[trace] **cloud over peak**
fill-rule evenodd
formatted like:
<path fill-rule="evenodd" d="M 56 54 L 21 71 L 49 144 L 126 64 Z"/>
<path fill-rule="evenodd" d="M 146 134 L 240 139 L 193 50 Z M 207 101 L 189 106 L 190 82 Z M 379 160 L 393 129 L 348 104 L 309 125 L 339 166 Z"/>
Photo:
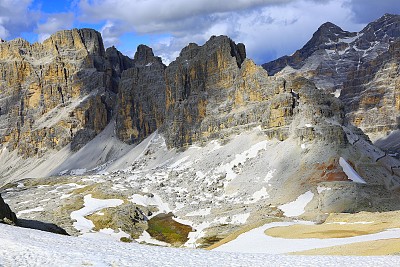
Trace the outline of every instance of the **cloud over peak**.
<path fill-rule="evenodd" d="M 156 54 L 162 57 L 166 64 L 175 59 L 181 49 L 191 42 L 195 42 L 201 45 L 213 35 L 227 35 L 235 41 L 245 43 L 247 50 L 247 55 L 258 63 L 264 63 L 277 57 L 292 53 L 306 43 L 322 23 L 330 21 L 349 31 L 357 31 L 370 22 L 387 13 L 400 14 L 400 2 L 396 0 L 369 1 L 365 0 L 190 0 L 75 0 L 57 1 L 35 0 L 0 0 L 0 38 L 7 39 L 27 36 L 36 40 L 42 41 L 54 32 L 64 29 L 87 27 L 94 28 L 101 32 L 106 46 L 116 45 L 124 54 L 136 50 L 137 43 L 143 43 L 151 46 Z"/>

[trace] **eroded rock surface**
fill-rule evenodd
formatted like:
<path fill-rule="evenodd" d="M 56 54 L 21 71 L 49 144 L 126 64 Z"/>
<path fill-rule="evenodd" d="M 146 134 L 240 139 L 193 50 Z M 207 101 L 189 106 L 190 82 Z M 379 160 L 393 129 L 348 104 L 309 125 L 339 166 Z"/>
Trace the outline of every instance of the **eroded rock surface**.
<path fill-rule="evenodd" d="M 399 98 L 399 69 L 398 64 L 399 60 L 400 16 L 387 14 L 379 19 L 369 24 L 361 31 L 357 33 L 348 32 L 331 23 L 325 23 L 317 30 L 309 42 L 292 56 L 286 56 L 263 65 L 269 73 L 285 77 L 300 75 L 310 79 L 320 88 L 332 93 L 345 103 L 347 117 L 355 125 L 359 127 L 368 134 L 373 141 L 384 138 L 399 127 L 399 110 L 398 106 Z M 376 144 L 388 151 L 397 152 L 398 148 L 390 149 L 387 142 L 381 141 Z"/>

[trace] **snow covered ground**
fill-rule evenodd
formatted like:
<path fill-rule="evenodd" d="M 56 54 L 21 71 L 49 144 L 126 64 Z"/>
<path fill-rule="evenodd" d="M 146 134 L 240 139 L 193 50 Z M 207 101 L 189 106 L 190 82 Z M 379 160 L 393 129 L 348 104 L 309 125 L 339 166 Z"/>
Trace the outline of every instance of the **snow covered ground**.
<path fill-rule="evenodd" d="M 317 248 L 332 247 L 332 246 L 348 244 L 359 242 L 378 240 L 396 238 L 400 238 L 400 229 L 389 229 L 385 231 L 377 233 L 344 238 L 334 238 L 320 239 L 316 238 L 294 239 L 272 237 L 265 234 L 265 230 L 275 227 L 287 226 L 297 224 L 312 224 L 311 222 L 303 221 L 299 221 L 295 222 L 277 222 L 266 224 L 265 225 L 254 229 L 239 236 L 234 240 L 216 248 L 215 251 L 236 252 L 258 253 L 275 254 L 281 254 L 308 250 Z M 399 258 L 399 265 L 400 263 L 400 256 Z"/>
<path fill-rule="evenodd" d="M 142 245 L 134 243 L 125 243 L 109 240 L 91 239 L 63 236 L 35 230 L 21 228 L 0 224 L 0 235 L 1 239 L 0 254 L 0 266 L 130 266 L 360 266 L 364 267 L 371 266 L 400 266 L 400 257 L 395 256 L 375 257 L 304 256 L 294 256 L 263 254 L 239 253 L 170 248 Z"/>
<path fill-rule="evenodd" d="M 285 216 L 290 217 L 292 217 L 299 216 L 305 212 L 305 208 L 309 202 L 313 199 L 314 195 L 311 191 L 307 191 L 307 192 L 301 195 L 295 200 L 286 204 L 279 206 L 279 208 L 283 211 Z"/>

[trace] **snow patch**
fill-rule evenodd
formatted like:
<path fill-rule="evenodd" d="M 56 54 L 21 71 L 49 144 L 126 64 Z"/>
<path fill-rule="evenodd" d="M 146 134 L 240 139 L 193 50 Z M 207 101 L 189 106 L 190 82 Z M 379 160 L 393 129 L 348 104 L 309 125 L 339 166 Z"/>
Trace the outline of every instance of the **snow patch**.
<path fill-rule="evenodd" d="M 255 203 L 262 199 L 268 198 L 269 196 L 268 192 L 266 187 L 262 187 L 259 191 L 254 192 L 251 198 L 251 200 L 243 202 L 245 203 L 243 204 L 248 204 Z"/>
<path fill-rule="evenodd" d="M 295 200 L 286 204 L 277 207 L 283 211 L 285 216 L 290 217 L 292 217 L 299 216 L 305 212 L 305 208 L 309 202 L 313 199 L 314 195 L 311 191 L 307 191 L 307 192 L 301 195 Z"/>
<path fill-rule="evenodd" d="M 310 222 L 298 221 L 296 222 L 280 222 L 270 223 L 240 235 L 234 240 L 214 249 L 214 251 L 250 253 L 280 254 L 314 249 L 349 244 L 353 243 L 386 239 L 396 238 L 400 237 L 400 229 L 389 229 L 385 231 L 377 233 L 345 238 L 330 238 L 326 239 L 310 238 L 299 239 L 281 238 L 272 237 L 265 234 L 265 230 L 275 227 L 287 226 L 297 224 L 314 224 Z"/>
<path fill-rule="evenodd" d="M 186 216 L 203 216 L 211 214 L 211 208 L 205 208 L 207 209 L 202 209 L 195 211 L 187 213 Z"/>
<path fill-rule="evenodd" d="M 100 199 L 92 198 L 91 194 L 84 196 L 84 206 L 82 209 L 75 211 L 70 214 L 71 219 L 77 221 L 72 224 L 76 229 L 82 233 L 88 233 L 93 229 L 94 225 L 92 221 L 85 218 L 85 216 L 92 214 L 102 209 L 112 207 L 116 207 L 123 204 L 123 200 L 117 199 Z"/>
<path fill-rule="evenodd" d="M 250 217 L 250 213 L 245 213 L 243 214 L 237 214 L 232 216 L 232 220 L 231 223 L 236 224 L 242 224 L 246 223 L 247 219 Z"/>
<path fill-rule="evenodd" d="M 269 141 L 263 141 L 255 144 L 247 150 L 239 154 L 235 154 L 235 159 L 228 163 L 220 167 L 216 170 L 217 173 L 221 173 L 225 172 L 226 173 L 225 186 L 237 176 L 237 175 L 233 169 L 235 166 L 239 166 L 240 164 L 244 164 L 247 160 L 255 157 L 258 155 L 259 151 L 264 150 L 266 149 L 268 142 Z"/>
<path fill-rule="evenodd" d="M 157 213 L 153 213 L 153 217 L 154 216 L 160 213 L 168 213 L 172 211 L 169 207 L 168 203 L 164 202 L 158 195 L 150 194 L 151 195 L 147 195 L 133 194 L 128 200 L 137 205 L 146 206 L 144 207 L 151 206 L 155 206 L 159 209 Z"/>
<path fill-rule="evenodd" d="M 17 212 L 16 216 L 19 217 L 23 214 L 25 214 L 33 212 L 37 212 L 44 211 L 44 208 L 42 207 L 36 207 L 36 208 L 24 210 Z"/>
<path fill-rule="evenodd" d="M 343 170 L 350 180 L 357 183 L 366 184 L 365 180 L 355 171 L 352 167 L 344 158 L 340 157 L 339 162 Z"/>
<path fill-rule="evenodd" d="M 332 190 L 332 188 L 321 186 L 317 186 L 317 190 L 318 194 L 321 194 L 322 192 Z"/>
<path fill-rule="evenodd" d="M 84 238 L 86 238 L 98 240 L 117 240 L 119 241 L 122 237 L 129 238 L 130 238 L 130 235 L 119 228 L 117 232 L 110 228 L 103 228 L 105 229 L 101 229 L 99 232 L 89 233 L 85 233 L 79 237 Z"/>
<path fill-rule="evenodd" d="M 353 266 L 357 267 L 374 266 L 399 266 L 400 258 L 396 256 L 362 257 L 348 256 L 344 257 L 336 256 L 323 257 L 319 256 L 299 256 L 271 255 L 268 250 L 278 254 L 282 247 L 290 247 L 298 250 L 305 247 L 310 247 L 308 240 L 295 240 L 295 244 L 290 240 L 279 238 L 268 244 L 268 240 L 261 242 L 257 239 L 265 236 L 262 229 L 258 230 L 258 234 L 254 240 L 247 240 L 247 245 L 241 244 L 236 250 L 244 249 L 237 253 L 227 253 L 214 251 L 168 248 L 156 246 L 147 246 L 134 243 L 126 243 L 110 240 L 93 238 L 93 239 L 59 235 L 46 232 L 0 224 L 1 245 L 0 250 L 0 259 L 1 265 L 8 266 L 106 266 L 204 266 L 213 266 L 217 267 L 228 266 L 263 266 L 267 265 L 284 266 Z M 242 252 L 251 251 L 255 247 L 264 254 L 250 254 Z M 331 243 L 331 240 L 324 241 L 320 239 L 315 239 L 313 244 Z M 132 255 L 138 255 L 134 259 Z M 396 232 L 388 232 L 391 234 Z"/>
<path fill-rule="evenodd" d="M 335 89 L 337 90 L 333 93 L 331 93 L 335 96 L 333 97 L 339 98 L 341 94 L 341 90 L 343 89 Z"/>
<path fill-rule="evenodd" d="M 264 181 L 267 182 L 269 182 L 273 177 L 273 175 L 276 171 L 276 169 L 272 169 L 271 171 L 270 169 L 265 177 Z"/>
<path fill-rule="evenodd" d="M 171 245 L 168 243 L 157 240 L 151 237 L 149 233 L 147 231 L 143 231 L 142 235 L 137 239 L 134 240 L 140 243 L 143 242 L 145 242 L 144 243 L 156 245 L 161 246 L 167 247 Z"/>
<path fill-rule="evenodd" d="M 74 175 L 79 176 L 84 175 L 82 174 L 86 173 L 87 169 L 85 168 L 81 168 L 83 169 L 75 169 L 70 171 L 70 175 Z"/>

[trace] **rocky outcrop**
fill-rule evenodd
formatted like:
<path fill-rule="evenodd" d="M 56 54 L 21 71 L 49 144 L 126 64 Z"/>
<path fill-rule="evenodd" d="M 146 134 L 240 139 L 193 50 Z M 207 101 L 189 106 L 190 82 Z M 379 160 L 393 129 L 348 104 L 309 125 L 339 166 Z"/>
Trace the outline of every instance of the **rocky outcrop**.
<path fill-rule="evenodd" d="M 387 14 L 379 19 L 369 24 L 361 32 L 353 33 L 344 31 L 332 23 L 325 23 L 317 31 L 309 42 L 292 56 L 286 56 L 263 65 L 269 73 L 287 78 L 300 75 L 310 79 L 320 88 L 332 93 L 341 99 L 345 104 L 347 116 L 350 122 L 364 130 L 373 141 L 386 136 L 399 127 L 398 116 L 399 112 L 398 105 L 398 65 L 399 59 L 398 55 L 400 35 L 400 16 Z"/>
<path fill-rule="evenodd" d="M 201 124 L 208 114 L 210 115 L 214 112 L 218 115 L 229 112 L 233 105 L 233 99 L 228 97 L 235 82 L 235 78 L 239 73 L 239 67 L 242 63 L 245 55 L 243 45 L 238 46 L 233 41 L 226 37 L 222 36 L 217 37 L 213 36 L 205 45 L 190 44 L 182 50 L 178 58 L 170 64 L 166 70 L 166 119 L 168 126 L 166 130 L 167 136 L 167 142 L 169 146 L 181 147 L 199 140 L 208 133 L 217 131 L 223 123 L 213 120 L 209 121 L 206 126 Z M 220 103 L 225 103 L 219 109 L 218 107 Z"/>
<path fill-rule="evenodd" d="M 141 44 L 138 48 L 133 61 L 133 66 L 123 72 L 119 85 L 118 100 L 116 132 L 118 137 L 123 141 L 130 144 L 140 142 L 150 134 L 158 129 L 164 123 L 165 113 L 165 84 L 164 73 L 166 66 L 162 63 L 161 58 L 154 56 L 152 49 Z"/>
<path fill-rule="evenodd" d="M 10 208 L 4 201 L 0 194 L 0 223 L 4 223 L 9 224 L 16 225 L 18 221 L 16 216 L 14 212 L 12 212 Z"/>
<path fill-rule="evenodd" d="M 73 30 L 57 32 L 42 43 L 31 44 L 21 39 L 14 40 L 0 44 L 0 118 L 0 137 L 2 142 L 7 144 L 8 149 L 12 150 L 16 149 L 21 156 L 26 157 L 43 154 L 52 149 L 59 149 L 72 142 L 74 150 L 78 149 L 105 127 L 110 120 L 114 104 L 118 78 L 122 71 L 129 66 L 129 60 L 116 52 L 112 50 L 106 53 L 100 33 L 90 29 Z"/>
<path fill-rule="evenodd" d="M 282 141 L 290 135 L 289 127 L 297 116 L 302 117 L 302 128 L 307 120 L 312 124 L 324 123 L 324 118 L 333 118 L 341 124 L 343 120 L 343 108 L 338 100 L 317 89 L 314 84 L 305 79 L 291 78 L 287 80 L 280 78 L 268 76 L 267 72 L 248 59 L 244 59 L 241 55 L 245 55 L 243 45 L 237 45 L 226 36 L 213 37 L 203 46 L 192 44 L 183 49 L 179 57 L 166 68 L 167 91 L 166 106 L 166 135 L 168 145 L 172 147 L 182 147 L 197 141 L 205 141 L 209 139 L 229 137 L 232 133 L 241 129 L 259 125 L 263 127 L 270 138 L 276 137 Z M 328 135 L 335 139 L 334 134 Z"/>

